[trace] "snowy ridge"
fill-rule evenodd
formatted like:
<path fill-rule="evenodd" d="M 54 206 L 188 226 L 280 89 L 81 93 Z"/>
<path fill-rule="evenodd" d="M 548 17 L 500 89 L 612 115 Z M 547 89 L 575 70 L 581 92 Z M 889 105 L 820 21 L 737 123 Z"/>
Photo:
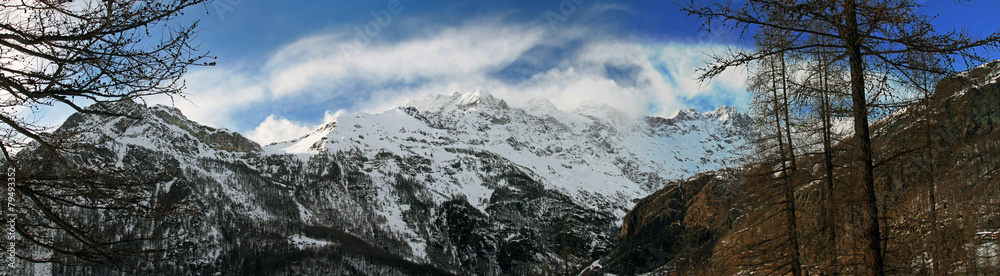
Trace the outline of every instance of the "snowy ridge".
<path fill-rule="evenodd" d="M 570 112 L 561 111 L 545 99 L 530 100 L 524 108 L 512 108 L 483 90 L 463 94 L 433 95 L 412 101 L 405 106 L 377 114 L 349 114 L 338 117 L 334 127 L 329 124 L 300 139 L 266 146 L 265 151 L 271 154 L 306 154 L 358 150 L 372 157 L 386 151 L 398 156 L 420 156 L 431 160 L 432 171 L 416 178 L 446 179 L 432 189 L 444 195 L 457 193 L 473 199 L 473 204 L 483 209 L 492 190 L 481 187 L 484 180 L 474 174 L 442 175 L 468 156 L 453 151 L 453 148 L 494 153 L 540 176 L 548 187 L 566 192 L 591 206 L 594 194 L 613 199 L 615 207 L 623 211 L 631 207 L 631 199 L 642 197 L 659 188 L 668 181 L 735 164 L 738 148 L 746 143 L 744 116 L 729 106 L 706 113 L 682 111 L 672 118 L 631 118 L 623 112 L 607 106 L 585 106 Z"/>
<path fill-rule="evenodd" d="M 456 92 L 450 95 L 446 95 L 436 94 L 413 100 L 408 103 L 404 106 L 413 107 L 421 111 L 450 113 L 459 112 L 466 112 L 480 110 L 503 109 L 509 108 L 505 101 L 497 99 L 487 92 L 481 91 L 473 91 L 464 94 L 460 94 Z"/>
<path fill-rule="evenodd" d="M 248 153 L 259 152 L 261 147 L 236 132 L 204 126 L 189 120 L 176 108 L 160 105 L 146 107 L 131 101 L 122 101 L 109 105 L 109 111 L 126 115 L 113 117 L 72 115 L 57 131 L 79 133 L 75 138 L 80 141 L 89 142 L 114 147 L 120 157 L 124 155 L 128 147 L 137 147 L 155 151 L 164 151 L 183 160 L 201 158 L 215 158 L 232 160 L 245 157 Z"/>

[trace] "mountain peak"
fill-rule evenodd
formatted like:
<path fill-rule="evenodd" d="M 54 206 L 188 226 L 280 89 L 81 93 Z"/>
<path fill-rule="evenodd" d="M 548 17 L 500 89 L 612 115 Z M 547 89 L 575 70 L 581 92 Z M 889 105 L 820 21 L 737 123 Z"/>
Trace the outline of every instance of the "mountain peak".
<path fill-rule="evenodd" d="M 505 101 L 493 97 L 489 92 L 478 90 L 461 94 L 454 92 L 450 95 L 432 94 L 409 102 L 404 106 L 412 107 L 422 111 L 433 112 L 451 112 L 460 111 L 483 110 L 508 109 L 509 107 Z"/>
<path fill-rule="evenodd" d="M 730 106 L 721 106 L 715 110 L 703 113 L 697 112 L 694 108 L 686 110 L 679 110 L 673 115 L 665 118 L 651 117 L 649 122 L 656 128 L 663 129 L 666 133 L 681 132 L 686 131 L 677 127 L 692 122 L 704 121 L 705 122 L 713 121 L 717 124 L 730 126 L 736 129 L 748 129 L 752 121 L 749 116 Z"/>
<path fill-rule="evenodd" d="M 692 116 L 696 116 L 701 114 L 697 112 L 695 108 L 690 108 L 692 109 L 685 110 L 681 109 L 676 111 L 673 115 L 666 117 L 666 119 L 677 120 L 681 120 L 686 119 Z"/>
<path fill-rule="evenodd" d="M 181 113 L 179 109 L 170 106 L 158 105 L 150 107 L 130 99 L 105 103 L 100 107 L 93 105 L 86 107 L 87 110 L 102 110 L 124 115 L 116 117 L 79 112 L 70 116 L 56 131 L 72 133 L 83 130 L 84 136 L 92 142 L 97 144 L 109 137 L 116 137 L 115 143 L 139 146 L 155 150 L 174 151 L 179 153 L 196 155 L 200 153 L 219 152 L 244 153 L 261 151 L 260 146 L 238 133 L 224 129 L 216 129 L 190 120 Z"/>
<path fill-rule="evenodd" d="M 607 121 L 607 122 L 620 127 L 625 127 L 636 118 L 636 117 L 622 110 L 609 105 L 605 103 L 599 103 L 597 104 L 586 104 L 579 107 L 574 110 L 574 113 L 602 121 Z"/>
<path fill-rule="evenodd" d="M 726 121 L 735 116 L 742 114 L 741 112 L 734 107 L 728 106 L 722 106 L 715 109 L 715 110 L 703 113 L 699 112 L 694 108 L 686 110 L 679 110 L 672 115 L 665 118 L 665 119 L 676 120 L 682 120 L 702 118 L 706 117 L 715 118 L 722 121 Z"/>
<path fill-rule="evenodd" d="M 542 98 L 532 98 L 527 102 L 523 108 L 526 112 L 533 115 L 542 117 L 546 117 L 553 116 L 553 114 L 559 112 L 558 108 L 550 101 L 546 99 Z"/>
<path fill-rule="evenodd" d="M 720 119 L 718 120 L 727 120 L 731 117 L 740 113 L 736 108 L 729 106 L 722 106 L 714 110 L 704 114 Z"/>

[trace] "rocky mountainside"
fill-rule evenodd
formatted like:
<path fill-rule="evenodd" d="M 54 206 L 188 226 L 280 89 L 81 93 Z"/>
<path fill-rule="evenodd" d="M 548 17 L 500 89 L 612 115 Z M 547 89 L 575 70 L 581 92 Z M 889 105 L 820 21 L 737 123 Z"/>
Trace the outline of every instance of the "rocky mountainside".
<path fill-rule="evenodd" d="M 169 228 L 183 236 L 158 242 L 171 249 L 169 260 L 142 267 L 146 271 L 174 274 L 330 274 L 407 275 L 413 274 L 508 275 L 573 273 L 610 253 L 618 242 L 623 217 L 638 201 L 674 180 L 736 164 L 750 136 L 750 118 L 728 107 L 705 113 L 682 111 L 672 118 L 634 118 L 607 106 L 586 106 L 570 112 L 559 110 L 546 100 L 534 100 L 517 109 L 485 92 L 429 96 L 383 113 L 343 115 L 297 140 L 261 146 L 233 132 L 207 127 L 186 119 L 177 109 L 161 106 L 148 107 L 125 101 L 114 107 L 131 116 L 113 118 L 76 113 L 56 132 L 76 134 L 72 159 L 82 166 L 99 163 L 129 169 L 139 176 L 162 175 L 145 193 L 190 203 L 194 213 Z M 37 264 L 23 267 L 25 272 L 51 272 L 55 274 L 117 273 L 108 267 Z M 164 224 L 130 226 L 128 233 L 159 230 Z M 44 158 L 44 154 L 28 149 L 16 158 Z M 128 235 L 107 224 L 107 235 Z"/>
<path fill-rule="evenodd" d="M 928 107 L 916 105 L 905 108 L 875 123 L 872 128 L 876 159 L 876 179 L 887 270 L 892 274 L 909 275 L 947 274 L 968 275 L 992 275 L 1000 273 L 1000 158 L 1000 60 L 940 81 Z M 607 273 L 625 275 L 724 275 L 766 273 L 764 257 L 748 264 L 736 262 L 734 256 L 753 254 L 740 247 L 739 232 L 766 233 L 779 231 L 766 222 L 747 222 L 747 215 L 755 209 L 766 208 L 743 200 L 751 193 L 746 186 L 748 179 L 746 169 L 707 172 L 691 178 L 671 183 L 643 199 L 624 217 L 619 243 L 609 254 L 589 266 L 582 275 L 603 275 Z M 837 199 L 832 217 L 840 221 L 833 232 L 823 226 L 825 191 L 817 183 L 823 176 L 820 157 L 803 155 L 797 162 L 806 169 L 797 179 L 795 196 L 804 271 L 814 274 L 832 273 L 856 274 L 861 261 L 857 257 L 854 237 L 860 234 L 851 199 Z M 837 169 L 834 194 L 849 198 L 857 189 L 850 166 Z M 834 149 L 850 155 L 849 139 Z M 773 258 L 785 253 L 772 247 L 765 255 Z M 830 265 L 830 250 L 841 257 Z M 932 193 L 935 208 L 929 208 Z M 834 158 L 850 158 L 839 155 Z"/>

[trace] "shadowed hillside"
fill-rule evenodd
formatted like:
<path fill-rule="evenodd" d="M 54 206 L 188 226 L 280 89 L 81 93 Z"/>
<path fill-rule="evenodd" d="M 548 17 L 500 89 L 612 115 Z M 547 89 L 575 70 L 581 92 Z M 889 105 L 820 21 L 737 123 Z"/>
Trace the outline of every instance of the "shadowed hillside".
<path fill-rule="evenodd" d="M 928 106 L 913 105 L 872 125 L 876 157 L 876 178 L 884 254 L 888 273 L 908 275 L 936 273 L 953 274 L 1000 274 L 1000 246 L 997 241 L 1000 228 L 1000 149 L 1000 61 L 940 81 Z M 712 275 L 746 273 L 782 273 L 783 260 L 788 258 L 788 242 L 775 200 L 760 200 L 768 187 L 761 184 L 768 177 L 766 165 L 706 174 L 669 185 L 643 200 L 624 218 L 619 245 L 611 254 L 592 265 L 585 274 L 595 272 L 630 275 L 643 273 Z M 794 177 L 798 240 L 804 273 L 858 273 L 861 262 L 858 241 L 858 208 L 853 200 L 860 190 L 851 164 L 840 165 L 835 172 L 834 192 L 828 196 L 818 184 L 823 175 L 820 157 L 807 155 L 797 160 L 802 168 Z M 843 160 L 850 157 L 852 138 L 835 146 L 836 158 Z M 823 205 L 829 197 L 832 205 Z M 831 228 L 827 221 L 835 222 Z"/>

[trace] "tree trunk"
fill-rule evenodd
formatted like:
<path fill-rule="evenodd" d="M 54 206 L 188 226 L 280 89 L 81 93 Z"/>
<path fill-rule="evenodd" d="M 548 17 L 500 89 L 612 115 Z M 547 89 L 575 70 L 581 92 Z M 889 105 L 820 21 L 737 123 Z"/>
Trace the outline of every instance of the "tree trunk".
<path fill-rule="evenodd" d="M 785 126 L 786 136 L 788 140 L 788 158 L 790 162 L 790 168 L 793 173 L 797 170 L 797 167 L 791 133 L 790 134 L 791 122 L 789 114 L 790 105 L 789 104 L 788 92 L 786 63 L 784 57 L 784 53 L 779 56 L 781 64 L 780 64 L 782 84 L 783 98 L 783 114 L 785 118 Z"/>
<path fill-rule="evenodd" d="M 860 166 L 860 175 L 863 194 L 860 203 L 862 211 L 861 226 L 863 232 L 861 236 L 862 246 L 866 275 L 884 275 L 883 268 L 883 259 L 880 246 L 880 233 L 878 221 L 878 210 L 875 193 L 871 141 L 868 120 L 868 112 L 865 91 L 864 66 L 856 7 L 856 0 L 847 0 L 845 8 L 846 15 L 845 38 L 849 57 L 853 110 L 854 128 L 859 150 L 858 162 Z"/>
<path fill-rule="evenodd" d="M 792 257 L 791 264 L 793 276 L 802 276 L 798 238 L 797 233 L 796 215 L 794 191 L 794 187 L 791 175 L 785 174 L 784 179 L 785 187 L 784 191 L 785 195 L 786 219 L 787 227 L 789 234 L 790 245 L 792 249 Z"/>
<path fill-rule="evenodd" d="M 793 177 L 797 171 L 792 137 L 790 133 L 790 127 L 791 123 L 789 115 L 789 107 L 788 98 L 787 71 L 783 53 L 779 56 L 780 68 L 780 75 L 782 82 L 782 99 L 783 103 L 780 110 L 782 111 L 785 119 L 785 129 L 787 142 L 787 150 L 784 157 L 790 162 L 790 167 L 784 173 L 786 216 L 786 220 L 792 251 L 792 261 L 791 263 L 793 276 L 801 276 L 801 264 L 797 231 L 796 214 Z M 776 108 L 775 117 L 780 121 L 781 115 Z M 779 127 L 778 131 L 780 134 L 781 130 Z"/>
<path fill-rule="evenodd" d="M 781 176 L 783 179 L 783 188 L 781 192 L 784 198 L 785 225 L 792 252 L 790 254 L 792 258 L 790 264 L 793 276 L 801 276 L 801 264 L 799 258 L 799 248 L 796 228 L 794 200 L 794 192 L 787 162 L 790 155 L 791 141 L 790 137 L 787 137 L 789 143 L 786 144 L 782 133 L 783 129 L 781 122 L 783 117 L 782 114 L 782 103 L 779 99 L 777 80 L 779 76 L 783 78 L 785 73 L 783 67 L 776 67 L 773 58 L 770 62 L 772 91 L 773 117 L 775 120 L 775 133 L 778 139 L 779 157 L 779 161 L 781 164 Z M 780 72 L 774 72 L 779 69 L 783 71 Z M 784 147 L 788 145 L 788 150 Z"/>
<path fill-rule="evenodd" d="M 837 269 L 837 261 L 838 255 L 836 249 L 836 240 L 837 236 L 836 225 L 834 217 L 834 181 L 833 176 L 834 170 L 832 154 L 832 124 L 831 122 L 832 112 L 829 101 L 829 89 L 827 79 L 825 58 L 820 57 L 821 62 L 820 85 L 821 108 L 820 112 L 823 128 L 823 153 L 825 169 L 825 181 L 826 195 L 824 209 L 824 218 L 829 235 L 828 242 L 829 259 L 830 265 L 828 269 L 833 270 Z M 834 271 L 831 275 L 838 274 Z"/>

